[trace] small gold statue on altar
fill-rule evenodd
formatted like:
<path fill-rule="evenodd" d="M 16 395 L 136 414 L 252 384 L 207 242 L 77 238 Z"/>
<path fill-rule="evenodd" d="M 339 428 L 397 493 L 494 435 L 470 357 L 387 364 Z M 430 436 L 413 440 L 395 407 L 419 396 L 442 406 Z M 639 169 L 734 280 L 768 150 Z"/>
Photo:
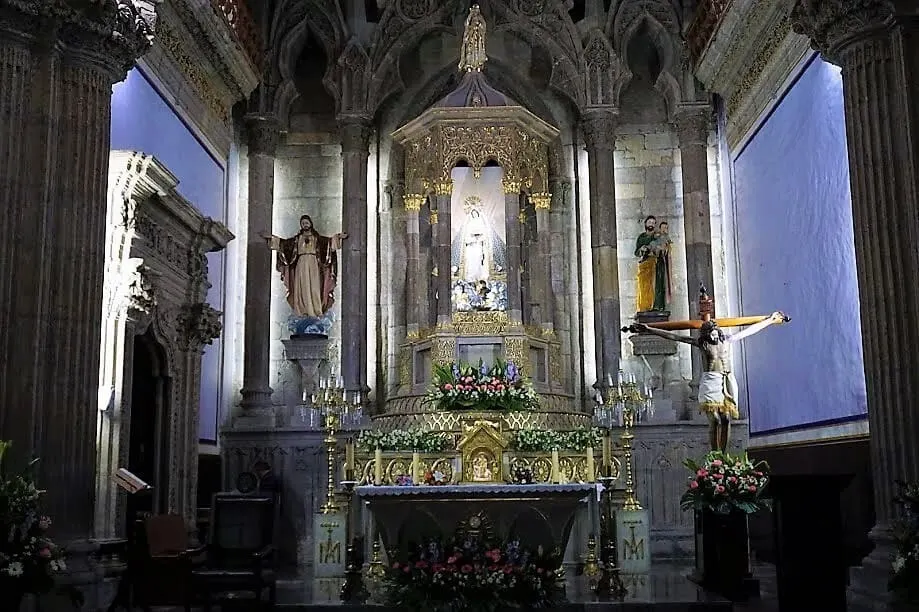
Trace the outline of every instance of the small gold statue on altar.
<path fill-rule="evenodd" d="M 461 454 L 463 467 L 462 474 L 462 480 L 466 482 L 483 483 L 494 483 L 503 481 L 503 455 L 508 445 L 508 441 L 501 431 L 500 423 L 486 420 L 476 420 L 470 424 L 466 422 L 463 426 L 464 431 L 457 447 Z"/>

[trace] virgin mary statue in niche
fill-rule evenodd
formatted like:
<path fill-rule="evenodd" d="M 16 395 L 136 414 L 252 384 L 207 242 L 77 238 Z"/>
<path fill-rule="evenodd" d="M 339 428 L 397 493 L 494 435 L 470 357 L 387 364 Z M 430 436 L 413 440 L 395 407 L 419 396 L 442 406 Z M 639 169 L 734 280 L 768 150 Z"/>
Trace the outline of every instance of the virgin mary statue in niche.
<path fill-rule="evenodd" d="M 495 204 L 476 195 L 468 195 L 460 200 L 462 204 L 454 206 L 462 211 L 462 223 L 455 227 L 452 242 L 452 261 L 453 303 L 455 311 L 486 310 L 506 310 L 506 271 L 504 267 L 504 242 L 494 225 Z"/>
<path fill-rule="evenodd" d="M 287 301 L 294 314 L 290 325 L 292 334 L 310 334 L 327 335 L 331 323 L 328 314 L 334 302 L 334 291 L 337 284 L 337 253 L 348 234 L 340 233 L 330 236 L 323 236 L 316 231 L 309 214 L 300 217 L 300 230 L 294 237 L 284 238 L 262 233 L 271 249 L 278 252 L 277 267 L 286 290 Z"/>

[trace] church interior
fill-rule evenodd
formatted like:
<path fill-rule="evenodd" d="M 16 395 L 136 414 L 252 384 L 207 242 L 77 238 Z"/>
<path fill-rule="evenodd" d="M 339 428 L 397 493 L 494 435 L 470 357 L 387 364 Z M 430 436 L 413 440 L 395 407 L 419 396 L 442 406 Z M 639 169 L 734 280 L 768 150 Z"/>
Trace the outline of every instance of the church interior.
<path fill-rule="evenodd" d="M 414 610 L 504 609 L 919 610 L 919 398 L 919 248 L 919 2 L 893 0 L 0 0 L 0 530 L 0 588 L 3 610 L 310 609 L 333 605 Z"/>

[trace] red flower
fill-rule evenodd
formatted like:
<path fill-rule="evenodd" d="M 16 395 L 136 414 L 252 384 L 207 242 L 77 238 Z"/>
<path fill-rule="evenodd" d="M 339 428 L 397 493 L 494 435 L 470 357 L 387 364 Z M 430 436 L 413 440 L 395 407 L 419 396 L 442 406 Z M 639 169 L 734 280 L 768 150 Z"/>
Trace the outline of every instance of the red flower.
<path fill-rule="evenodd" d="M 409 573 L 411 569 L 410 566 L 406 565 L 403 569 L 404 573 Z"/>
<path fill-rule="evenodd" d="M 400 568 L 400 564 L 398 562 L 394 562 L 392 565 L 393 570 L 394 569 L 398 569 Z"/>
<path fill-rule="evenodd" d="M 423 569 L 427 568 L 428 563 L 422 560 L 420 560 L 415 563 L 415 567 L 419 569 Z"/>
<path fill-rule="evenodd" d="M 444 385 L 444 389 L 447 391 L 448 391 L 452 390 L 453 386 L 453 385 L 448 383 Z"/>
<path fill-rule="evenodd" d="M 451 565 L 456 563 L 458 559 L 458 556 L 456 555 L 452 555 L 454 556 L 449 557 L 447 561 L 448 564 L 452 564 Z"/>
<path fill-rule="evenodd" d="M 505 565 L 503 570 L 505 574 L 509 574 L 513 572 L 515 568 L 511 565 Z"/>
<path fill-rule="evenodd" d="M 472 566 L 468 564 L 464 564 L 459 570 L 463 573 L 469 573 L 473 571 L 473 567 Z"/>

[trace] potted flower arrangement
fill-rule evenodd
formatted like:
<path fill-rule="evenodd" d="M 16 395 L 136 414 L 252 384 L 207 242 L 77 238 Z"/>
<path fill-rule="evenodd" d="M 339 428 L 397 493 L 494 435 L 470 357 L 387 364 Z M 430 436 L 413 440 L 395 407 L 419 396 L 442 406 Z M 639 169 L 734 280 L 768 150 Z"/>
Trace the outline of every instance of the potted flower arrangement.
<path fill-rule="evenodd" d="M 456 539 L 442 544 L 433 540 L 412 553 L 403 561 L 394 563 L 387 570 L 384 582 L 387 604 L 398 609 L 438 612 L 489 612 L 498 610 L 544 608 L 555 606 L 564 599 L 564 590 L 558 572 L 562 560 L 556 555 L 544 554 L 541 549 L 534 553 L 523 550 L 518 542 L 491 544 L 477 539 L 465 540 Z"/>
<path fill-rule="evenodd" d="M 63 552 L 47 535 L 52 521 L 39 513 L 39 501 L 44 491 L 37 488 L 31 474 L 37 459 L 32 461 L 23 473 L 12 475 L 6 474 L 4 458 L 12 443 L 0 440 L 0 535 L 0 592 L 4 593 L 3 600 L 10 610 L 19 610 L 21 600 L 27 594 L 40 594 L 50 592 L 55 586 L 54 575 L 66 569 Z M 78 594 L 71 593 L 72 598 Z"/>
<path fill-rule="evenodd" d="M 426 397 L 427 402 L 435 404 L 438 409 L 443 411 L 460 410 L 500 410 L 514 411 L 531 410 L 537 407 L 539 399 L 531 384 L 522 376 L 518 367 L 512 362 L 505 362 L 498 360 L 491 368 L 480 362 L 478 367 L 467 364 L 454 363 L 434 366 L 432 387 Z"/>
<path fill-rule="evenodd" d="M 732 599 L 743 599 L 758 592 L 758 583 L 752 579 L 749 557 L 748 515 L 772 506 L 766 494 L 769 468 L 765 462 L 754 462 L 744 454 L 733 456 L 725 452 L 712 451 L 699 463 L 688 458 L 684 463 L 691 471 L 687 488 L 681 499 L 681 509 L 695 511 L 697 582 Z"/>
<path fill-rule="evenodd" d="M 914 609 L 919 606 L 919 484 L 909 484 L 897 481 L 898 493 L 894 501 L 901 509 L 901 517 L 896 524 L 894 532 L 897 552 L 892 565 L 892 574 L 889 585 L 898 603 Z"/>

